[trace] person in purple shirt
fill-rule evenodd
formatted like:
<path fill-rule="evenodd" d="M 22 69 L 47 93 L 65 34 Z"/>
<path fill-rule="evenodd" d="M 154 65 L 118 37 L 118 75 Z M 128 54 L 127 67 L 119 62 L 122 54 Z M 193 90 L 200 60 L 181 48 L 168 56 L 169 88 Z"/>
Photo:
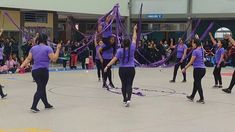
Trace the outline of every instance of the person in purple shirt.
<path fill-rule="evenodd" d="M 101 81 L 101 75 L 103 79 L 103 71 L 102 64 L 99 57 L 99 50 L 103 44 L 104 43 L 100 40 L 102 39 L 97 39 L 97 36 L 95 36 L 94 42 L 96 50 L 95 60 L 97 69 L 98 81 Z"/>
<path fill-rule="evenodd" d="M 124 39 L 122 44 L 122 48 L 119 48 L 114 58 L 109 62 L 104 71 L 107 72 L 108 69 L 118 60 L 119 60 L 119 76 L 122 83 L 122 87 L 123 101 L 126 107 L 129 107 L 131 99 L 132 91 L 133 79 L 134 81 L 135 73 L 134 56 L 136 48 L 137 30 L 137 25 L 135 25 L 133 33 L 132 44 L 129 39 Z"/>
<path fill-rule="evenodd" d="M 0 66 L 3 66 L 4 64 L 3 58 L 4 60 L 3 55 L 3 46 L 2 48 L 3 44 L 3 41 L 2 43 L 0 39 Z"/>
<path fill-rule="evenodd" d="M 47 46 L 47 35 L 43 34 L 39 34 L 38 40 L 39 42 L 39 44 L 31 48 L 31 49 L 28 56 L 17 71 L 19 72 L 20 69 L 22 69 L 30 63 L 33 58 L 34 62 L 32 70 L 32 75 L 37 85 L 37 90 L 34 96 L 33 103 L 31 109 L 32 112 L 36 112 L 35 113 L 40 111 L 37 107 L 39 100 L 41 99 L 44 104 L 46 109 L 50 109 L 54 107 L 52 105 L 48 103 L 46 92 L 46 87 L 49 77 L 49 70 L 48 72 L 50 61 L 56 62 L 59 56 L 59 53 L 61 48 L 61 44 L 59 44 L 58 43 L 56 52 L 54 53 L 51 47 Z"/>
<path fill-rule="evenodd" d="M 187 52 L 187 47 L 185 43 L 184 45 L 183 39 L 179 38 L 179 44 L 173 47 L 176 48 L 176 53 L 177 59 L 176 64 L 174 68 L 173 79 L 169 81 L 173 83 L 174 83 L 176 79 L 178 69 L 179 69 L 180 66 L 182 70 L 186 65 L 186 57 L 185 59 Z M 183 81 L 181 82 L 186 82 L 186 73 L 187 72 L 183 73 Z"/>
<path fill-rule="evenodd" d="M 108 15 L 105 19 L 105 20 L 104 22 L 100 22 L 99 26 L 98 27 L 98 32 L 101 33 L 102 33 L 102 40 L 105 44 L 109 44 L 109 40 L 111 36 L 112 38 L 112 24 L 110 23 L 113 18 L 113 17 L 112 15 Z"/>
<path fill-rule="evenodd" d="M 115 42 L 115 38 L 114 36 L 109 39 L 109 42 L 110 40 L 109 44 L 104 43 L 99 49 L 98 55 L 101 63 L 102 63 L 102 66 L 103 70 L 112 59 L 114 55 Z M 108 71 L 105 73 L 103 73 L 103 88 L 107 88 L 105 89 L 109 90 L 109 86 L 114 89 L 115 87 L 112 81 L 112 74 L 111 67 L 109 67 Z M 109 85 L 108 87 L 107 83 L 106 84 L 108 78 L 109 80 Z"/>
<path fill-rule="evenodd" d="M 191 41 L 193 48 L 194 46 L 194 52 L 193 50 L 192 56 L 190 61 L 182 71 L 184 73 L 186 72 L 186 68 L 187 70 L 193 63 L 193 69 L 194 67 L 193 74 L 194 82 L 193 87 L 193 91 L 191 95 L 186 97 L 191 101 L 193 101 L 195 96 L 198 91 L 200 98 L 200 99 L 196 102 L 204 104 L 205 103 L 204 100 L 203 91 L 201 81 L 204 76 L 205 76 L 206 72 L 206 68 L 204 62 L 204 49 L 202 47 L 200 40 L 196 39 L 194 39 Z"/>
<path fill-rule="evenodd" d="M 220 40 L 218 40 L 218 44 L 214 38 L 213 39 L 212 33 L 209 33 L 211 40 L 216 49 L 215 54 L 215 60 L 216 64 L 213 72 L 215 83 L 216 84 L 212 87 L 216 88 L 219 87 L 217 88 L 222 88 L 222 84 L 221 69 L 224 64 L 224 59 L 225 49 L 223 47 L 224 41 Z M 219 82 L 219 86 L 218 84 Z"/>

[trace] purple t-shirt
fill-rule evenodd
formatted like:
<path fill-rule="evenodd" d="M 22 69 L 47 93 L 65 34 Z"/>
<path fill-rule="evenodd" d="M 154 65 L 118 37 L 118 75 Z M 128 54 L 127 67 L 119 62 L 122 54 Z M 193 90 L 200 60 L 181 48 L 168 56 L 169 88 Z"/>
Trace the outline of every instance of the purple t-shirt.
<path fill-rule="evenodd" d="M 192 56 L 195 56 L 196 57 L 194 62 L 193 65 L 194 68 L 205 68 L 204 59 L 204 50 L 202 48 L 198 48 L 193 51 Z"/>
<path fill-rule="evenodd" d="M 221 56 L 224 54 L 225 50 L 224 48 L 217 48 L 216 51 L 215 55 L 216 63 L 219 63 Z"/>
<path fill-rule="evenodd" d="M 102 36 L 103 38 L 107 38 L 109 37 L 112 36 L 112 25 L 110 27 L 107 28 L 107 27 L 109 24 L 106 24 L 106 22 L 103 22 L 101 24 L 102 25 L 102 30 L 106 29 L 105 31 L 102 33 Z M 107 29 L 106 28 L 107 28 Z"/>
<path fill-rule="evenodd" d="M 3 60 L 3 48 L 0 48 L 0 60 Z"/>
<path fill-rule="evenodd" d="M 103 59 L 105 59 L 109 60 L 113 58 L 113 47 L 112 46 L 110 47 L 107 45 L 105 44 L 100 47 L 103 49 L 102 54 Z M 107 48 L 108 48 L 108 49 L 107 50 Z"/>
<path fill-rule="evenodd" d="M 96 54 L 95 58 L 96 60 L 100 60 L 99 55 L 99 50 L 101 46 L 99 45 L 97 45 L 96 48 Z"/>
<path fill-rule="evenodd" d="M 178 44 L 177 49 L 177 58 L 182 58 L 184 53 L 184 50 L 187 49 L 186 43 L 185 45 L 184 43 L 182 47 L 180 44 Z"/>
<path fill-rule="evenodd" d="M 35 45 L 37 46 L 33 46 L 30 51 L 30 53 L 32 53 L 33 58 L 34 62 L 32 70 L 33 68 L 33 70 L 41 68 L 47 68 L 48 70 L 50 62 L 49 54 L 53 53 L 53 51 L 51 47 L 44 45 Z"/>
<path fill-rule="evenodd" d="M 128 49 L 125 49 L 125 58 L 123 63 L 124 52 L 123 54 L 123 48 L 120 48 L 118 49 L 116 54 L 115 57 L 118 58 L 120 64 L 118 65 L 121 67 L 135 67 L 134 58 L 135 51 L 136 49 L 136 45 L 132 43 L 130 47 L 130 57 L 128 62 Z"/>

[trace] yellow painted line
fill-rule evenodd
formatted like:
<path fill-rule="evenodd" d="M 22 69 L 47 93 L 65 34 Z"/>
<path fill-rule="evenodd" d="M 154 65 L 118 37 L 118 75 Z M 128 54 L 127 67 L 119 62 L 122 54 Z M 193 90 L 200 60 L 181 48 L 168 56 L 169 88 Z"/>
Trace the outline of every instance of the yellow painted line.
<path fill-rule="evenodd" d="M 31 128 L 19 128 L 17 129 L 0 129 L 0 132 L 53 132 L 51 130 L 45 129 Z"/>

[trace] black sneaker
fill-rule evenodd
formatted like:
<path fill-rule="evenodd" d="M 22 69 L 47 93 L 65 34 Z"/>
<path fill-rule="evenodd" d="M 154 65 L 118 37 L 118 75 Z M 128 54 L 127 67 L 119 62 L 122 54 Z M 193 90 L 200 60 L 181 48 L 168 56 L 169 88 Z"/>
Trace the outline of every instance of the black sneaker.
<path fill-rule="evenodd" d="M 109 89 L 109 86 L 107 84 L 103 84 L 103 86 L 101 87 L 108 89 Z"/>
<path fill-rule="evenodd" d="M 7 96 L 7 94 L 5 94 L 0 98 L 5 99 Z"/>
<path fill-rule="evenodd" d="M 46 109 L 53 109 L 55 108 L 51 105 L 49 105 L 44 108 Z"/>
<path fill-rule="evenodd" d="M 186 99 L 190 99 L 188 100 L 193 102 L 194 99 L 190 96 L 185 96 L 188 98 Z"/>
<path fill-rule="evenodd" d="M 184 80 L 183 79 L 182 83 L 186 83 L 188 81 Z"/>
<path fill-rule="evenodd" d="M 171 80 L 168 82 L 172 83 L 175 83 L 175 80 Z"/>
<path fill-rule="evenodd" d="M 112 88 L 116 88 L 115 87 L 113 83 L 111 83 L 108 85 Z"/>
<path fill-rule="evenodd" d="M 31 112 L 36 113 L 40 112 L 40 110 L 36 108 L 31 108 Z"/>
<path fill-rule="evenodd" d="M 218 88 L 223 88 L 223 86 L 221 85 L 219 85 Z"/>
<path fill-rule="evenodd" d="M 214 88 L 218 88 L 219 87 L 216 83 L 213 87 Z"/>
<path fill-rule="evenodd" d="M 222 89 L 223 92 L 230 94 L 231 92 L 231 90 L 227 88 L 228 89 Z"/>
<path fill-rule="evenodd" d="M 204 100 L 201 99 L 196 102 L 198 103 L 205 104 Z"/>

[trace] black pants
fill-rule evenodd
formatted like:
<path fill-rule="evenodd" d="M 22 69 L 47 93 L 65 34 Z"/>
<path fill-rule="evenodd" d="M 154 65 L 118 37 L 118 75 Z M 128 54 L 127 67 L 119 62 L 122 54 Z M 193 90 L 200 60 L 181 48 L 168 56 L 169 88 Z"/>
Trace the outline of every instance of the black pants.
<path fill-rule="evenodd" d="M 235 70 L 234 70 L 232 79 L 229 86 L 229 89 L 232 90 L 235 84 Z"/>
<path fill-rule="evenodd" d="M 121 80 L 122 86 L 123 101 L 126 102 L 131 100 L 132 90 L 133 81 L 135 76 L 135 68 L 133 67 L 120 67 L 119 70 L 119 76 Z"/>
<path fill-rule="evenodd" d="M 63 60 L 63 68 L 66 68 L 67 64 L 67 60 Z"/>
<path fill-rule="evenodd" d="M 46 92 L 46 87 L 49 77 L 49 73 L 48 69 L 44 68 L 40 68 L 40 69 L 33 70 L 32 73 L 33 78 L 36 82 L 37 86 L 37 90 L 34 96 L 32 107 L 33 108 L 37 108 L 38 103 L 40 99 L 41 99 L 45 106 L 46 107 L 50 105 L 48 102 Z"/>
<path fill-rule="evenodd" d="M 193 72 L 194 81 L 193 90 L 191 97 L 194 98 L 198 90 L 199 95 L 201 100 L 204 100 L 203 91 L 201 81 L 204 76 L 205 76 L 206 70 L 205 68 L 195 68 Z"/>
<path fill-rule="evenodd" d="M 101 78 L 101 74 L 103 79 L 103 70 L 102 65 L 100 61 L 101 60 L 97 60 L 96 58 L 95 62 L 96 61 L 97 72 L 98 78 Z"/>
<path fill-rule="evenodd" d="M 2 88 L 2 86 L 0 86 L 0 94 L 2 98 L 4 95 Z"/>
<path fill-rule="evenodd" d="M 86 69 L 86 58 L 81 58 L 81 61 L 82 69 Z"/>
<path fill-rule="evenodd" d="M 0 66 L 4 66 L 4 60 L 2 60 L 4 59 L 0 60 Z"/>
<path fill-rule="evenodd" d="M 103 75 L 103 85 L 106 85 L 107 77 L 109 80 L 110 84 L 113 84 L 112 79 L 112 73 L 111 68 L 112 67 L 108 68 L 107 72 L 104 72 Z M 104 70 L 104 69 L 108 64 L 111 60 L 112 59 L 108 60 L 110 59 L 104 59 L 103 62 L 103 68 L 102 66 L 103 70 Z"/>
<path fill-rule="evenodd" d="M 223 64 L 221 62 L 221 64 L 218 68 L 216 63 L 213 73 L 215 82 L 215 85 L 218 85 L 219 82 L 219 85 L 222 85 L 222 81 L 221 72 L 221 68 Z"/>
<path fill-rule="evenodd" d="M 176 64 L 177 63 L 174 68 L 173 80 L 175 81 L 176 79 L 177 73 L 180 66 L 182 71 L 183 67 L 184 69 L 186 65 L 186 60 L 185 60 L 181 63 L 180 64 L 181 58 L 177 58 Z M 186 82 L 186 73 L 183 73 L 183 77 Z"/>

